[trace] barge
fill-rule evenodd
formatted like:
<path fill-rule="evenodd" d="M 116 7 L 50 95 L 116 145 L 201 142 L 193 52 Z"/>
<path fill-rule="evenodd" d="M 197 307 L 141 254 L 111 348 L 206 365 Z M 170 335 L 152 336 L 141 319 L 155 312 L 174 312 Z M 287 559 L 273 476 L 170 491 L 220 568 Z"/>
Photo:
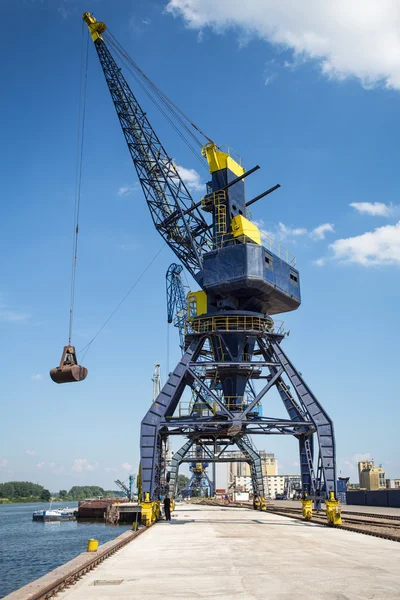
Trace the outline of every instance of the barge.
<path fill-rule="evenodd" d="M 47 522 L 52 521 L 70 521 L 76 519 L 76 510 L 72 508 L 64 507 L 66 508 L 54 509 L 46 509 L 35 511 L 33 514 L 33 521 Z"/>

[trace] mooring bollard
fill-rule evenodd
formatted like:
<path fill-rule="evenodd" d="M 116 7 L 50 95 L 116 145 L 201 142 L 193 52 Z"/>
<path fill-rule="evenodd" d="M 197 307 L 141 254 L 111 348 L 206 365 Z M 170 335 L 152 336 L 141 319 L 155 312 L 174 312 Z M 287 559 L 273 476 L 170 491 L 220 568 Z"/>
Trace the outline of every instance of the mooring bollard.
<path fill-rule="evenodd" d="M 87 552 L 92 552 L 97 551 L 98 547 L 98 540 L 94 539 L 89 539 L 88 542 L 87 548 Z"/>

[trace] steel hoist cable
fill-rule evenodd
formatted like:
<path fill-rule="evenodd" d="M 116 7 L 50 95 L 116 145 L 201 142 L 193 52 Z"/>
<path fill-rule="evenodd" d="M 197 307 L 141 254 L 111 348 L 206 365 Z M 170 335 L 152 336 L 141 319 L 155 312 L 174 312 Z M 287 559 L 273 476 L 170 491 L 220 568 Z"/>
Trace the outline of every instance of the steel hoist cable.
<path fill-rule="evenodd" d="M 79 99 L 78 118 L 77 148 L 76 169 L 75 199 L 74 204 L 74 220 L 72 244 L 72 266 L 71 277 L 70 300 L 69 323 L 69 338 L 68 345 L 71 345 L 73 325 L 75 297 L 76 273 L 78 245 L 79 224 L 81 197 L 82 170 L 83 160 L 83 151 L 85 126 L 87 90 L 88 66 L 89 35 L 87 35 L 86 52 L 84 46 L 84 30 L 82 27 L 82 44 Z"/>
<path fill-rule="evenodd" d="M 167 244 L 165 242 L 161 247 L 142 272 L 118 304 L 93 337 L 78 353 L 79 355 L 84 353 L 80 360 L 83 361 L 90 347 L 95 340 L 101 332 L 106 326 L 128 297 L 134 289 L 150 268 Z"/>
<path fill-rule="evenodd" d="M 197 151 L 174 122 L 173 119 L 181 126 L 200 149 L 204 145 L 189 127 L 187 123 L 209 142 L 213 143 L 211 139 L 163 92 L 154 84 L 133 60 L 122 46 L 116 39 L 108 29 L 105 36 L 110 44 L 118 55 L 126 68 L 153 103 L 174 129 L 207 171 L 206 161 L 202 159 Z M 172 118 L 166 113 L 161 104 L 170 112 Z"/>
<path fill-rule="evenodd" d="M 59 365 L 50 370 L 50 376 L 54 383 L 61 384 L 82 381 L 87 377 L 88 370 L 78 363 L 75 347 L 71 345 L 74 313 L 77 257 L 78 249 L 79 222 L 80 212 L 84 134 L 85 128 L 86 103 L 87 89 L 88 61 L 89 36 L 87 36 L 86 53 L 85 48 L 84 28 L 82 28 L 81 59 L 78 113 L 76 171 L 75 186 L 74 213 L 74 223 L 72 241 L 72 262 L 70 295 L 69 326 L 68 345 L 64 347 Z"/>

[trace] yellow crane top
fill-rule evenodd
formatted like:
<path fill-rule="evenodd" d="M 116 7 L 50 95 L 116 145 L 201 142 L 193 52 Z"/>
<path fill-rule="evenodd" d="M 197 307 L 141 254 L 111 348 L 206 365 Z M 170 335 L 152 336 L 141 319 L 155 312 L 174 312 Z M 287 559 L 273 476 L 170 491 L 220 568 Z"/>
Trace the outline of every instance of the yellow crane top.
<path fill-rule="evenodd" d="M 95 18 L 89 12 L 85 12 L 82 17 L 84 21 L 88 26 L 90 33 L 94 42 L 98 39 L 102 39 L 101 35 L 106 29 L 106 25 L 102 22 L 97 22 Z"/>

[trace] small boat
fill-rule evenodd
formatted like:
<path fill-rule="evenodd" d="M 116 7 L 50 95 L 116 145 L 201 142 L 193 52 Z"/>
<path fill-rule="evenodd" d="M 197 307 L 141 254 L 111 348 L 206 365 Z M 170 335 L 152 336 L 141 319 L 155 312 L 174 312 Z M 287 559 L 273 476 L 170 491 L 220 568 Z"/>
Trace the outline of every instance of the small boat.
<path fill-rule="evenodd" d="M 43 522 L 54 521 L 68 521 L 76 519 L 76 510 L 72 508 L 67 507 L 58 509 L 52 509 L 50 504 L 49 509 L 40 510 L 33 512 L 33 521 L 39 521 Z"/>

